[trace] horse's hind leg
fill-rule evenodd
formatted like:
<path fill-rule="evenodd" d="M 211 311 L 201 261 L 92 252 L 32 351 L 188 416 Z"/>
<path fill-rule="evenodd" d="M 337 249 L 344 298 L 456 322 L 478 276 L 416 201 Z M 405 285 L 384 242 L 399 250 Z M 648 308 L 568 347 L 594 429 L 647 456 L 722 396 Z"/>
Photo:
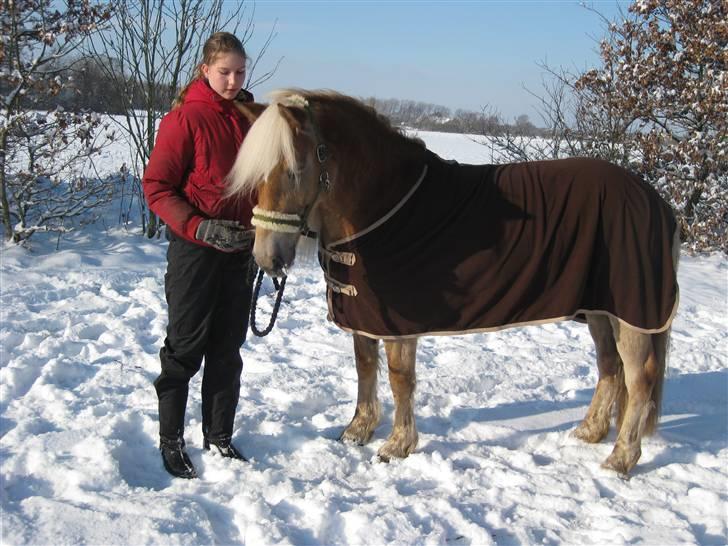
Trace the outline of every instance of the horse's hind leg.
<path fill-rule="evenodd" d="M 393 457 L 404 458 L 415 449 L 418 440 L 414 412 L 414 393 L 416 380 L 415 369 L 415 359 L 417 338 L 399 341 L 385 341 L 385 349 L 387 354 L 390 384 L 392 389 L 395 405 L 395 414 L 393 428 L 391 434 L 378 453 L 381 460 L 388 461 Z"/>
<path fill-rule="evenodd" d="M 354 334 L 353 339 L 357 373 L 358 377 L 358 396 L 355 414 L 351 422 L 341 435 L 341 440 L 352 442 L 362 445 L 370 440 L 376 427 L 379 423 L 381 410 L 377 396 L 378 340 Z"/>
<path fill-rule="evenodd" d="M 617 348 L 611 324 L 608 317 L 601 315 L 587 315 L 588 327 L 595 344 L 599 377 L 587 415 L 573 433 L 576 437 L 586 442 L 593 443 L 601 441 L 608 433 L 613 408 L 615 400 L 619 399 L 624 386 L 622 363 Z"/>
<path fill-rule="evenodd" d="M 617 439 L 613 450 L 602 466 L 626 475 L 634 467 L 641 455 L 641 440 L 651 414 L 658 410 L 653 399 L 653 389 L 661 386 L 664 375 L 664 362 L 660 362 L 653 343 L 652 335 L 641 333 L 632 329 L 615 319 L 609 318 L 614 332 L 617 349 L 623 362 L 625 383 L 627 391 L 627 401 L 623 411 Z"/>

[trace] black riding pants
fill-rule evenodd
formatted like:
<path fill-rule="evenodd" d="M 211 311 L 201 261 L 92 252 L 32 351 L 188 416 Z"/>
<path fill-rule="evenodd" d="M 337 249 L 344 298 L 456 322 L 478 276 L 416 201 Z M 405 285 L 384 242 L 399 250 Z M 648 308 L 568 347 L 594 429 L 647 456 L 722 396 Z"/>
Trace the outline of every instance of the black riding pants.
<path fill-rule="evenodd" d="M 240 378 L 243 365 L 239 350 L 246 337 L 251 300 L 251 278 L 249 271 L 252 258 L 251 251 L 226 253 L 189 242 L 168 231 L 167 271 L 165 277 L 165 290 L 168 307 L 167 337 L 160 352 L 161 373 L 154 383 L 159 401 L 160 436 L 162 441 L 176 441 L 183 438 L 185 414 L 189 381 L 199 370 L 204 359 L 202 387 L 202 424 L 204 437 L 215 442 L 231 438 L 240 388 Z"/>

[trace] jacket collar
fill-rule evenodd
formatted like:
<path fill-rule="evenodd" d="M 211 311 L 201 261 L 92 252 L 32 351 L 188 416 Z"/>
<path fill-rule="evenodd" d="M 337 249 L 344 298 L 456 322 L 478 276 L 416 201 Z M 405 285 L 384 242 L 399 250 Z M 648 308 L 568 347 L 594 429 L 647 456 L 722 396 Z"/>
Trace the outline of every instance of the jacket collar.
<path fill-rule="evenodd" d="M 203 102 L 211 106 L 216 110 L 220 112 L 227 112 L 235 109 L 231 101 L 224 98 L 214 91 L 204 79 L 200 79 L 193 82 L 188 89 L 184 99 L 185 104 L 193 102 Z"/>

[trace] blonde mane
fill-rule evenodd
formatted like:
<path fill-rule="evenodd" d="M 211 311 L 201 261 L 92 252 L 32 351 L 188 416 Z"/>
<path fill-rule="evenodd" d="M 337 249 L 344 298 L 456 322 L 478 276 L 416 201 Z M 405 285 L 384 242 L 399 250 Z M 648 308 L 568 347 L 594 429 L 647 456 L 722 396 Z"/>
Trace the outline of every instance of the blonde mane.
<path fill-rule="evenodd" d="M 289 170 L 295 173 L 299 171 L 294 144 L 294 135 L 288 122 L 284 119 L 276 105 L 303 107 L 308 103 L 300 91 L 283 89 L 270 94 L 271 101 L 269 106 L 252 125 L 239 151 L 235 162 L 227 177 L 228 183 L 227 193 L 231 195 L 238 194 L 244 195 L 254 192 L 257 187 L 265 181 L 276 166 L 283 161 Z"/>

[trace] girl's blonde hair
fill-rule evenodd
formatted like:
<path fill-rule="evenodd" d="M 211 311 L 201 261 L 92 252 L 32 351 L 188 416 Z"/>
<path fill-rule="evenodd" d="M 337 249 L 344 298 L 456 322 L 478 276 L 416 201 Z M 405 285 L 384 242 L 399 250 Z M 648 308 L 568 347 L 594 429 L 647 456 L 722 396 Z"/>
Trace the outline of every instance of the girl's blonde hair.
<path fill-rule="evenodd" d="M 190 86 L 196 81 L 204 78 L 202 70 L 202 65 L 209 65 L 213 63 L 219 55 L 232 52 L 241 55 L 247 62 L 247 56 L 242 42 L 233 34 L 226 32 L 216 32 L 207 39 L 202 49 L 202 59 L 198 65 L 194 76 L 190 82 L 182 88 L 172 104 L 173 109 L 178 107 L 184 102 L 184 98 Z"/>

